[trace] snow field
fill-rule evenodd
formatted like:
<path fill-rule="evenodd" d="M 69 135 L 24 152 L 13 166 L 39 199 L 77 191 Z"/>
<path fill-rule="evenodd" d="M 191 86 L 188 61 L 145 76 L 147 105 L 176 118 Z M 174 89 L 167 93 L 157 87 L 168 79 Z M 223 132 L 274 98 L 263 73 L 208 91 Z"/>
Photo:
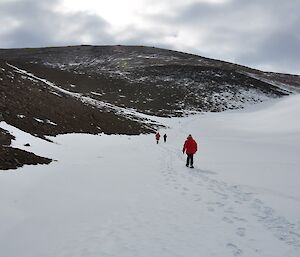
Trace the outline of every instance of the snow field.
<path fill-rule="evenodd" d="M 164 119 L 151 117 L 171 128 L 159 131 L 162 136 L 166 131 L 168 136 L 167 143 L 156 144 L 154 134 L 135 136 L 70 134 L 55 137 L 51 143 L 35 138 L 2 122 L 0 126 L 12 132 L 16 137 L 15 146 L 57 160 L 49 165 L 26 166 L 15 171 L 0 172 L 0 199 L 2 206 L 0 217 L 0 253 L 7 257 L 57 257 L 136 256 L 191 257 L 205 256 L 294 257 L 300 255 L 300 176 L 299 172 L 300 134 L 299 124 L 300 106 L 299 96 L 295 95 L 248 110 L 199 115 L 183 118 Z M 184 140 L 190 132 L 199 144 L 199 150 L 195 157 L 195 169 L 185 168 L 185 156 L 181 151 Z M 29 141 L 31 148 L 22 146 Z"/>

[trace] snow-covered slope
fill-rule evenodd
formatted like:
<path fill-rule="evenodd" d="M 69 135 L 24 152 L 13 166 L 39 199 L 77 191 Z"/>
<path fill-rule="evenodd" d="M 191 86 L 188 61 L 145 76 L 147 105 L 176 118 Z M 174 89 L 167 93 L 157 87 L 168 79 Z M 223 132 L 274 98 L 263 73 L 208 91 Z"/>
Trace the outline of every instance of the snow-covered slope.
<path fill-rule="evenodd" d="M 50 143 L 32 136 L 1 121 L 0 126 L 16 136 L 15 146 L 23 148 L 25 143 L 29 142 L 34 153 L 57 160 L 46 166 L 26 166 L 15 171 L 0 173 L 0 200 L 1 204 L 0 221 L 0 243 L 1 255 L 8 257 L 67 257 L 129 256 L 196 257 L 200 256 L 295 257 L 300 255 L 300 159 L 300 131 L 299 127 L 300 105 L 300 95 L 294 95 L 243 111 L 229 111 L 221 113 L 209 113 L 183 118 L 152 118 L 170 128 L 159 131 L 168 135 L 167 143 L 156 144 L 153 134 L 136 136 L 68 134 L 50 138 L 56 143 Z M 199 144 L 199 150 L 195 157 L 195 169 L 185 168 L 185 158 L 181 150 L 185 137 L 191 133 Z"/>

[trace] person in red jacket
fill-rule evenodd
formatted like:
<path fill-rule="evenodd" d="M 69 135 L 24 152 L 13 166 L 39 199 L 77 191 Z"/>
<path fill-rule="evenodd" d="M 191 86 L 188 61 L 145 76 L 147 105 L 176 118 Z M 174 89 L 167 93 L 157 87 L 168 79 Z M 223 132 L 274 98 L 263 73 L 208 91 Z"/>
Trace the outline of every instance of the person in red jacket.
<path fill-rule="evenodd" d="M 157 143 L 158 145 L 160 137 L 160 133 L 158 131 L 155 136 Z"/>
<path fill-rule="evenodd" d="M 187 155 L 186 166 L 188 167 L 190 164 L 190 168 L 194 168 L 193 163 L 193 156 L 197 151 L 197 144 L 195 140 L 193 139 L 191 135 L 189 135 L 186 140 L 183 147 L 183 154 L 186 153 Z"/>

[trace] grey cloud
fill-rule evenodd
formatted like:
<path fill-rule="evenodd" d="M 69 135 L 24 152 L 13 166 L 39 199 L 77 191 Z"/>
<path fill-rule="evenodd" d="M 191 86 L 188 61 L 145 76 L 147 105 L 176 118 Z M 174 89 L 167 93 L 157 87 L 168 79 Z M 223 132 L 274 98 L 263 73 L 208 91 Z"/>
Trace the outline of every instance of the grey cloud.
<path fill-rule="evenodd" d="M 172 34 L 156 29 L 157 30 L 151 29 L 143 29 L 139 28 L 134 25 L 129 25 L 131 26 L 128 26 L 124 29 L 120 33 L 122 37 L 122 44 L 129 45 L 142 45 L 159 47 L 163 48 L 172 49 L 173 45 L 169 43 L 165 43 L 163 39 L 168 36 L 172 36 Z"/>
<path fill-rule="evenodd" d="M 235 19 L 235 15 L 241 16 L 241 9 L 245 17 L 239 21 L 245 30 L 235 31 L 233 27 L 231 30 L 231 42 L 238 46 L 245 47 L 243 51 L 236 52 L 235 58 L 237 62 L 252 66 L 258 66 L 262 67 L 266 65 L 277 71 L 300 73 L 300 26 L 300 20 L 298 14 L 300 7 L 300 1 L 273 1 L 233 1 L 230 6 L 234 11 L 228 16 L 227 20 Z M 247 27 L 251 25 L 256 22 L 258 27 L 257 31 L 248 31 Z M 214 31 L 214 33 L 224 33 L 224 31 Z M 259 29 L 260 26 L 265 28 Z M 227 19 L 224 20 L 225 24 Z M 233 4 L 238 4 L 233 6 Z"/>
<path fill-rule="evenodd" d="M 256 50 L 256 54 L 254 55 L 249 54 L 245 53 L 240 55 L 238 61 L 252 65 L 263 63 L 268 63 L 272 64 L 274 71 L 282 71 L 287 72 L 296 73 L 300 74 L 300 44 L 298 35 L 300 35 L 300 29 L 296 28 L 298 29 L 294 31 L 282 31 L 274 33 L 267 38 Z"/>
<path fill-rule="evenodd" d="M 23 0 L 21 1 L 7 2 L 0 4 L 0 19 L 18 24 L 17 26 L 8 31 L 0 32 L 0 47 L 34 47 L 54 45 L 59 45 L 82 44 L 84 39 L 95 44 L 106 44 L 114 41 L 109 32 L 110 25 L 99 16 L 86 14 L 81 12 L 73 13 L 63 13 L 56 10 L 59 1 L 55 0 L 38 1 L 32 0 Z"/>
<path fill-rule="evenodd" d="M 183 29 L 188 28 L 193 31 L 191 37 L 197 38 L 198 45 L 195 45 L 193 52 L 210 57 L 227 60 L 254 67 L 261 67 L 267 63 L 267 66 L 283 72 L 295 72 L 300 73 L 300 53 L 299 49 L 300 43 L 300 22 L 299 17 L 300 1 L 294 0 L 288 0 L 284 1 L 278 0 L 234 0 L 218 4 L 213 4 L 206 2 L 197 2 L 176 10 L 172 10 L 173 15 L 167 14 L 147 17 L 158 24 L 169 24 L 170 28 L 176 30 L 177 26 Z"/>
<path fill-rule="evenodd" d="M 170 5 L 170 9 L 153 16 L 140 10 L 141 23 L 137 25 L 133 24 L 117 34 L 112 33 L 112 26 L 99 16 L 82 12 L 72 13 L 63 13 L 56 10 L 60 0 L 16 0 L 7 2 L 0 2 L 0 23 L 7 22 L 18 25 L 5 30 L 10 24 L 0 28 L 0 47 L 33 47 L 57 45 L 65 45 L 89 43 L 94 44 L 126 44 L 155 46 L 193 53 L 208 57 L 234 62 L 252 67 L 271 69 L 275 71 L 300 73 L 300 20 L 298 12 L 300 8 L 300 1 L 296 0 L 233 0 L 217 4 L 211 4 L 207 2 L 198 2 L 188 5 L 181 4 L 180 8 Z"/>

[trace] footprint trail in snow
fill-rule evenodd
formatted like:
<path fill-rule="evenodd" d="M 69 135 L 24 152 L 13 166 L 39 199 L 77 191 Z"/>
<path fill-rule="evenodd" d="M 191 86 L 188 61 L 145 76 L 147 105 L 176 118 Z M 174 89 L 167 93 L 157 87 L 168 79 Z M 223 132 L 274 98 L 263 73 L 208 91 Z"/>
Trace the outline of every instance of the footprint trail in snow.
<path fill-rule="evenodd" d="M 186 197 L 187 199 L 203 206 L 203 210 L 215 215 L 216 219 L 221 220 L 225 224 L 224 228 L 231 228 L 235 238 L 243 239 L 250 242 L 255 240 L 253 233 L 247 233 L 255 227 L 267 235 L 271 234 L 280 241 L 296 249 L 300 249 L 300 223 L 296 224 L 290 222 L 284 217 L 277 214 L 275 210 L 270 207 L 257 197 L 255 193 L 248 191 L 246 187 L 231 184 L 214 178 L 215 173 L 213 171 L 203 170 L 198 168 L 190 169 L 184 166 L 184 159 L 178 149 L 172 149 L 165 146 L 162 149 L 163 153 L 160 161 L 165 182 L 165 185 L 178 192 L 180 196 Z M 228 241 L 226 246 L 233 256 L 242 256 L 243 252 L 236 242 Z M 254 249 L 258 253 L 260 249 Z"/>

